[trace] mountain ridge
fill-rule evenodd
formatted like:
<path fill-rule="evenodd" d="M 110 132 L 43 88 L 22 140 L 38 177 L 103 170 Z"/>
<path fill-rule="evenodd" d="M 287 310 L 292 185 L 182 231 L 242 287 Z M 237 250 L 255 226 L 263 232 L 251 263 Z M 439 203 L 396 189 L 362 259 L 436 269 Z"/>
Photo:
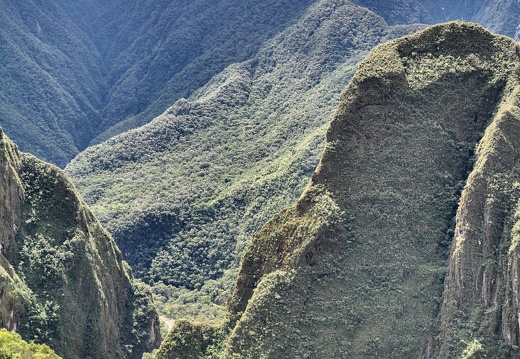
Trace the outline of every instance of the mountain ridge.
<path fill-rule="evenodd" d="M 327 134 L 327 142 L 322 158 L 309 186 L 295 205 L 279 213 L 256 234 L 244 256 L 235 291 L 228 304 L 229 313 L 216 349 L 224 357 L 281 357 L 428 358 L 496 356 L 517 357 L 515 300 L 517 267 L 516 236 L 506 208 L 516 208 L 514 201 L 502 202 L 516 188 L 515 141 L 511 142 L 517 126 L 518 74 L 520 63 L 518 44 L 510 39 L 491 34 L 478 25 L 454 22 L 430 27 L 418 33 L 380 45 L 361 63 L 354 77 L 344 92 Z M 158 358 L 174 357 L 187 330 L 184 326 L 173 330 L 164 343 Z M 192 354 L 207 357 L 211 350 L 192 347 Z M 506 267 L 506 271 L 495 270 L 494 260 Z"/>
<path fill-rule="evenodd" d="M 164 0 L 152 3 L 82 0 L 72 4 L 63 0 L 46 0 L 40 3 L 33 0 L 23 4 L 4 0 L 2 47 L 4 69 L 2 83 L 0 123 L 24 150 L 64 167 L 71 158 L 87 147 L 130 129 L 143 125 L 162 113 L 178 99 L 187 97 L 230 64 L 249 60 L 264 43 L 296 22 L 309 7 L 319 3 L 312 0 L 296 2 L 289 0 L 270 1 L 269 5 L 231 1 L 216 3 L 199 0 L 188 5 L 179 0 L 171 2 Z M 517 24 L 514 16 L 519 10 L 515 1 L 465 2 L 403 0 L 381 3 L 370 0 L 359 0 L 352 3 L 368 8 L 383 17 L 391 26 L 422 22 L 427 24 L 462 18 L 481 22 L 492 30 L 515 37 Z"/>
<path fill-rule="evenodd" d="M 194 288 L 203 284 L 208 277 L 219 282 L 222 277 L 228 292 L 232 284 L 233 274 L 226 274 L 228 268 L 236 270 L 240 256 L 251 235 L 274 213 L 298 197 L 317 163 L 327 119 L 323 113 L 331 117 L 337 100 L 330 89 L 334 88 L 339 93 L 364 54 L 381 39 L 413 31 L 417 26 L 391 28 L 376 14 L 346 1 L 324 1 L 309 10 L 300 21 L 265 45 L 253 60 L 230 66 L 187 100 L 180 100 L 166 112 L 144 127 L 113 138 L 80 154 L 66 169 L 99 218 L 114 235 L 138 276 L 178 287 Z M 225 294 L 216 295 L 211 289 L 213 300 L 222 305 L 225 301 Z M 304 96 L 313 100 L 302 103 Z"/>
<path fill-rule="evenodd" d="M 160 342 L 157 314 L 153 306 L 150 292 L 145 287 L 134 280 L 129 268 L 111 237 L 101 226 L 79 196 L 73 185 L 57 167 L 43 162 L 31 155 L 20 152 L 0 129 L 0 162 L 2 167 L 0 193 L 2 223 L 0 228 L 1 242 L 0 265 L 1 286 L 0 321 L 5 328 L 18 331 L 26 341 L 30 340 L 49 345 L 60 355 L 67 358 L 97 357 L 114 358 L 137 358 Z"/>

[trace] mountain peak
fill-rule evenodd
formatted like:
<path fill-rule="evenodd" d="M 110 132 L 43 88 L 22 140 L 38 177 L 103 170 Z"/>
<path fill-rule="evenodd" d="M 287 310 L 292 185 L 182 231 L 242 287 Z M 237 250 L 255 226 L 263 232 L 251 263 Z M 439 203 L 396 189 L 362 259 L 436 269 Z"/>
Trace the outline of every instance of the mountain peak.
<path fill-rule="evenodd" d="M 224 352 L 250 358 L 260 353 L 266 357 L 361 358 L 377 357 L 406 358 L 458 357 L 470 352 L 516 351 L 517 341 L 515 279 L 518 274 L 513 214 L 517 203 L 509 196 L 516 191 L 513 179 L 520 175 L 514 161 L 520 129 L 517 104 L 519 47 L 513 40 L 492 34 L 478 25 L 457 21 L 430 27 L 418 33 L 380 45 L 364 60 L 343 95 L 327 134 L 327 143 L 320 163 L 309 186 L 296 205 L 279 213 L 255 236 L 244 257 L 234 293 L 229 302 L 228 333 Z"/>

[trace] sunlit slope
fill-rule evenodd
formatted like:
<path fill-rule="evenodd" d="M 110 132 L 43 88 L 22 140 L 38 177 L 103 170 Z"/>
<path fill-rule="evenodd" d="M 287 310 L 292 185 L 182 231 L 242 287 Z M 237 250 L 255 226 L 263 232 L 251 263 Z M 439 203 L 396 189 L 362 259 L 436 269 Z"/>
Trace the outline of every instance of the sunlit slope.
<path fill-rule="evenodd" d="M 294 201 L 304 188 L 318 161 L 328 120 L 332 115 L 340 92 L 355 70 L 357 63 L 370 48 L 387 36 L 395 36 L 393 28 L 389 28 L 382 18 L 365 9 L 346 2 L 324 1 L 312 7 L 299 22 L 263 46 L 253 60 L 230 66 L 187 100 L 181 100 L 148 125 L 116 137 L 81 154 L 66 169 L 101 220 L 114 235 L 135 273 L 145 278 L 191 289 L 201 287 L 207 280 L 220 278 L 226 269 L 238 267 L 239 258 L 251 235 L 278 210 Z M 412 30 L 399 27 L 399 33 Z"/>
<path fill-rule="evenodd" d="M 520 63 L 518 45 L 510 39 L 493 35 L 477 25 L 455 22 L 432 27 L 413 35 L 378 46 L 363 62 L 343 94 L 327 135 L 326 147 L 312 181 L 295 206 L 280 212 L 255 236 L 244 257 L 234 294 L 229 302 L 229 320 L 209 346 L 190 349 L 202 356 L 216 350 L 230 357 L 294 358 L 299 357 L 326 358 L 448 358 L 495 353 L 501 342 L 505 355 L 516 357 L 516 280 L 518 274 L 514 218 L 515 200 L 509 201 L 509 194 L 515 193 L 517 172 L 513 159 L 516 152 L 518 71 Z M 164 342 L 160 358 L 174 358 L 182 340 Z M 168 336 L 174 338 L 187 330 L 180 326 Z M 450 273 L 444 286 L 448 260 Z"/>

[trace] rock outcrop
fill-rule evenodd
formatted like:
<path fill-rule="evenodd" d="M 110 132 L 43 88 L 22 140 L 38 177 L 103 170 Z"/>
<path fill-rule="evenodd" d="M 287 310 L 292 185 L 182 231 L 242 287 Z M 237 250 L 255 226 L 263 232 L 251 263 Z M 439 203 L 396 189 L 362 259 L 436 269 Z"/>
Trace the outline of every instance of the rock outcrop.
<path fill-rule="evenodd" d="M 134 280 L 114 241 L 94 217 L 77 193 L 73 185 L 58 168 L 41 161 L 31 155 L 19 152 L 16 146 L 0 130 L 0 241 L 1 245 L 0 264 L 0 326 L 19 331 L 26 340 L 33 340 L 47 344 L 64 358 L 140 358 L 143 352 L 152 348 L 159 343 L 158 317 L 151 301 L 150 293 Z"/>

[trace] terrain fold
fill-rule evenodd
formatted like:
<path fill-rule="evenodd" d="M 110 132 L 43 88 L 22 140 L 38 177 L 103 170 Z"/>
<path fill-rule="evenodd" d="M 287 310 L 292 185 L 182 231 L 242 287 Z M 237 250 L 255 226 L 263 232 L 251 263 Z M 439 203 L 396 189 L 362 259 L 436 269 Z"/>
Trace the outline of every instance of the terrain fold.
<path fill-rule="evenodd" d="M 149 291 L 135 281 L 127 264 L 123 262 L 121 254 L 114 241 L 95 218 L 79 196 L 74 187 L 59 168 L 41 161 L 31 155 L 20 152 L 0 129 L 0 244 L 0 322 L 3 327 L 20 332 L 24 340 L 47 344 L 64 358 L 140 358 L 144 351 L 153 349 L 160 341 L 158 319 Z"/>

